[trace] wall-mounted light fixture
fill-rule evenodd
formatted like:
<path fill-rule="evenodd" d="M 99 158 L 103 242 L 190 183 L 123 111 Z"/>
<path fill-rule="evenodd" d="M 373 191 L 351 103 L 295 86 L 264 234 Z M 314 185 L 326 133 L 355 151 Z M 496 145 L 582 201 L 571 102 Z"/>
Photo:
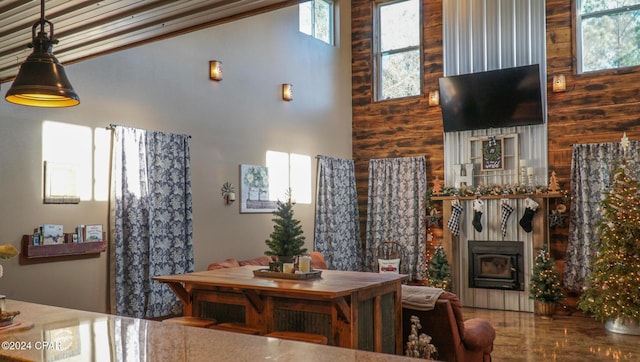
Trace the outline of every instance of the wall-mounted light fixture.
<path fill-rule="evenodd" d="M 54 25 L 45 18 L 45 11 L 44 0 L 41 0 L 41 17 L 32 27 L 32 41 L 28 46 L 33 47 L 33 51 L 22 64 L 11 87 L 6 94 L 5 99 L 9 102 L 21 105 L 40 107 L 65 107 L 74 106 L 80 103 L 79 98 L 67 77 L 64 69 L 52 52 L 52 46 L 58 43 L 54 36 Z M 50 35 L 45 30 L 45 26 L 49 27 Z M 40 27 L 37 36 L 35 30 Z"/>
<path fill-rule="evenodd" d="M 229 205 L 233 203 L 236 199 L 235 190 L 233 186 L 230 182 L 225 182 L 221 190 L 221 193 L 225 203 L 225 205 Z"/>
<path fill-rule="evenodd" d="M 293 94 L 292 85 L 290 84 L 282 84 L 282 96 L 283 100 L 288 101 L 292 101 L 293 99 Z"/>
<path fill-rule="evenodd" d="M 209 63 L 209 78 L 212 80 L 216 81 L 220 81 L 223 79 L 222 76 L 222 61 L 212 60 Z"/>
<path fill-rule="evenodd" d="M 553 83 L 552 88 L 553 92 L 562 92 L 566 91 L 566 79 L 564 75 L 562 74 L 558 74 L 553 76 Z"/>
<path fill-rule="evenodd" d="M 430 91 L 429 94 L 428 102 L 429 106 L 437 106 L 441 103 L 440 102 L 439 90 L 433 90 L 435 91 Z"/>

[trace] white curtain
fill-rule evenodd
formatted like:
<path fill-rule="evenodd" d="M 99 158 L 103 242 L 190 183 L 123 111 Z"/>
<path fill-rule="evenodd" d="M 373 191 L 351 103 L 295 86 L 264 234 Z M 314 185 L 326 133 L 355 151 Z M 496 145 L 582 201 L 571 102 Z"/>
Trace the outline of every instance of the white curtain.
<path fill-rule="evenodd" d="M 402 272 L 408 274 L 411 279 L 422 280 L 426 278 L 425 268 L 426 260 L 426 212 L 425 207 L 426 185 L 426 161 L 425 156 L 417 157 L 374 159 L 370 160 L 369 167 L 368 198 L 365 266 L 370 270 L 374 264 L 375 249 L 381 242 L 394 241 L 404 246 L 405 252 L 402 268 Z"/>
<path fill-rule="evenodd" d="M 353 160 L 342 159 L 325 156 L 318 156 L 318 192 L 316 204 L 315 238 L 315 250 L 322 253 L 326 260 L 329 269 L 354 271 L 360 271 L 362 266 L 362 247 L 360 239 L 359 219 L 354 164 Z"/>
<path fill-rule="evenodd" d="M 112 313 L 139 318 L 156 317 L 181 312 L 182 304 L 168 286 L 153 280 L 154 276 L 188 273 L 194 270 L 190 163 L 189 136 L 165 133 L 115 126 L 113 132 L 111 191 L 110 205 L 111 247 L 111 303 Z"/>

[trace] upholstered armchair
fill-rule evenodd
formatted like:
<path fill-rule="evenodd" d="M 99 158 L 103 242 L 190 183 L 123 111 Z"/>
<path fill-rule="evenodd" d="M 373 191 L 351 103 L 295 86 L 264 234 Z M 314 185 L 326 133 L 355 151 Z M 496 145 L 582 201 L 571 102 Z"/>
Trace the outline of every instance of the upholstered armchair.
<path fill-rule="evenodd" d="M 433 338 L 431 343 L 437 348 L 438 353 L 436 359 L 444 361 L 457 362 L 491 362 L 491 354 L 495 337 L 495 331 L 492 325 L 486 320 L 477 318 L 465 320 L 463 319 L 461 302 L 455 294 L 445 291 L 438 299 L 433 310 L 423 311 L 403 307 L 403 342 L 407 341 L 411 326 L 410 317 L 414 315 L 420 318 L 422 328 L 418 333 L 425 333 Z"/>

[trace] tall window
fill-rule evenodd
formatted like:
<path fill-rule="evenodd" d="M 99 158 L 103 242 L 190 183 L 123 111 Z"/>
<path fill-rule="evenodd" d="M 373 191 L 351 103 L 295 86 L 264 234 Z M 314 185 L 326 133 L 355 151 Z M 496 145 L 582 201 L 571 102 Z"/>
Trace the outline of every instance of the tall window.
<path fill-rule="evenodd" d="M 578 68 L 580 72 L 585 72 L 634 66 L 640 65 L 640 0 L 579 0 L 577 7 L 577 28 L 578 48 Z"/>
<path fill-rule="evenodd" d="M 376 5 L 375 20 L 376 26 L 375 49 L 376 71 L 376 99 L 380 100 L 421 95 L 421 59 L 420 2 L 416 0 L 404 0 L 380 3 Z"/>
<path fill-rule="evenodd" d="M 334 20 L 333 13 L 333 1 L 329 0 L 312 0 L 299 4 L 299 31 L 314 37 L 328 44 L 333 44 L 333 24 Z"/>

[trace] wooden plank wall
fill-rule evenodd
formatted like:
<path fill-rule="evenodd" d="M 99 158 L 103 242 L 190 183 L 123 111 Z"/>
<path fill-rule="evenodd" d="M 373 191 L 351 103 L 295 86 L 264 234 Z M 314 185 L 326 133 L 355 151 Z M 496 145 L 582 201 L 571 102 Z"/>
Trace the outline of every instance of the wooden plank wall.
<path fill-rule="evenodd" d="M 438 88 L 438 78 L 443 75 L 442 20 L 442 0 L 422 0 L 423 12 L 423 59 L 424 79 L 422 96 L 402 99 L 373 102 L 372 49 L 372 18 L 374 3 L 370 0 L 352 0 L 352 53 L 353 153 L 355 164 L 363 244 L 365 239 L 367 195 L 368 163 L 371 158 L 382 158 L 427 155 L 427 180 L 432 181 L 437 174 L 443 180 L 444 161 L 442 120 L 440 107 L 428 107 L 427 93 Z M 555 170 L 562 185 L 569 188 L 572 144 L 619 141 L 625 130 L 632 141 L 640 139 L 640 67 L 576 75 L 573 23 L 574 0 L 546 0 L 547 28 L 547 66 L 549 170 Z M 565 227 L 553 229 L 551 235 L 552 254 L 561 270 L 566 252 L 568 219 Z M 567 81 L 567 92 L 553 94 L 550 81 L 554 74 L 565 74 Z"/>

